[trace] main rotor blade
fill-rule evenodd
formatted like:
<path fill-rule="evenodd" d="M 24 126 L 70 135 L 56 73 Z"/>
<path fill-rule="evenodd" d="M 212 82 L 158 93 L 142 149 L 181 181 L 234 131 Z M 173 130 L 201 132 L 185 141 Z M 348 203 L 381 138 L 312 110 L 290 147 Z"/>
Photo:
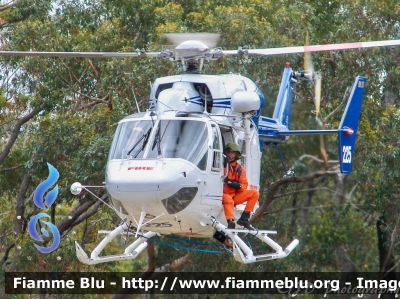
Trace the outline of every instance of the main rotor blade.
<path fill-rule="evenodd" d="M 238 55 L 239 52 L 244 52 L 249 54 L 266 56 L 271 55 L 290 54 L 299 53 L 325 51 L 350 49 L 389 46 L 395 46 L 400 45 L 400 40 L 387 40 L 383 41 L 377 41 L 367 42 L 351 43 L 320 45 L 304 46 L 263 49 L 251 49 L 242 51 L 234 50 L 221 51 L 225 55 Z M 139 50 L 135 52 L 46 52 L 24 51 L 0 51 L 0 56 L 12 56 L 47 57 L 75 57 L 98 58 L 118 58 L 141 57 L 162 57 L 162 52 L 145 52 Z"/>
<path fill-rule="evenodd" d="M 46 52 L 24 51 L 0 51 L 0 56 L 18 56 L 41 57 L 74 57 L 97 58 L 118 58 L 141 57 L 159 57 L 161 52 L 144 52 L 140 51 L 134 52 Z"/>
<path fill-rule="evenodd" d="M 400 40 L 386 40 L 382 41 L 363 42 L 351 43 L 334 44 L 320 45 L 303 46 L 291 47 L 287 47 L 264 49 L 251 49 L 247 50 L 247 54 L 268 56 L 269 55 L 292 54 L 296 53 L 317 52 L 323 51 L 342 50 L 348 49 L 367 48 L 374 47 L 391 46 L 395 46 L 400 45 Z M 222 51 L 226 55 L 237 55 L 239 51 L 231 50 L 226 51 Z"/>

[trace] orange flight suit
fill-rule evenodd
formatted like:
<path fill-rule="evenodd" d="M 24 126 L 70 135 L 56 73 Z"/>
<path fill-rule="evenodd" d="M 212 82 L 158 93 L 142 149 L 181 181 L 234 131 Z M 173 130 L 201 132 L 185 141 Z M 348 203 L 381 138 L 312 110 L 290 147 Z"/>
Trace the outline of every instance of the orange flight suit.
<path fill-rule="evenodd" d="M 247 201 L 246 206 L 244 210 L 246 212 L 252 212 L 258 200 L 259 196 L 259 192 L 256 190 L 247 190 L 248 183 L 244 167 L 235 161 L 235 162 L 229 164 L 229 171 L 227 179 L 237 181 L 241 184 L 241 188 L 238 191 L 230 187 L 226 184 L 224 184 L 223 193 L 223 197 L 222 201 L 224 208 L 226 219 L 235 219 L 234 214 L 234 206 L 241 204 Z M 224 170 L 224 175 L 226 175 L 226 167 Z"/>

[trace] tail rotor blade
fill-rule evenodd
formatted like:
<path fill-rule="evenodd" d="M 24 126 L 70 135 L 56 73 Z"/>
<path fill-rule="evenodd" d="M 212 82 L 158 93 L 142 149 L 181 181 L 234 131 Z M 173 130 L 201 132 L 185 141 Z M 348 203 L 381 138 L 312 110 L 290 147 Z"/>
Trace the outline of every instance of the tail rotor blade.
<path fill-rule="evenodd" d="M 314 66 L 312 60 L 311 53 L 309 52 L 305 52 L 304 55 L 304 69 L 306 72 L 306 73 L 310 79 L 313 78 L 314 74 Z M 309 37 L 307 32 L 305 43 L 305 47 L 309 45 Z"/>
<path fill-rule="evenodd" d="M 314 74 L 314 67 L 311 56 L 311 53 L 308 53 L 308 52 L 304 54 L 304 69 L 307 75 L 310 79 L 313 78 Z"/>
<path fill-rule="evenodd" d="M 320 73 L 318 72 L 317 71 L 314 75 L 314 89 L 315 99 L 316 114 L 316 118 L 318 118 L 320 110 L 321 94 L 321 87 L 322 77 Z"/>
<path fill-rule="evenodd" d="M 320 110 L 321 94 L 321 84 L 322 78 L 320 73 L 314 71 L 314 67 L 312 59 L 311 54 L 310 52 L 305 52 L 304 55 L 304 69 L 307 77 L 313 80 L 314 80 L 314 99 L 316 118 L 318 118 Z M 307 32 L 305 43 L 305 46 L 309 46 L 309 36 Z"/>

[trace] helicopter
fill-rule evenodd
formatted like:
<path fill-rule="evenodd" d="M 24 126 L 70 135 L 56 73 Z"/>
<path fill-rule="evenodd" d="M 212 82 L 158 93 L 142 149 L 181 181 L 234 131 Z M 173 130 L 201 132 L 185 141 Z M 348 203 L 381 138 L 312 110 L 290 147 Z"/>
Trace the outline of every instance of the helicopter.
<path fill-rule="evenodd" d="M 304 78 L 315 81 L 316 90 L 320 90 L 320 75 L 312 70 L 294 71 L 289 64 L 285 65 L 274 111 L 272 117 L 261 116 L 265 100 L 261 91 L 251 79 L 238 74 L 207 75 L 201 73 L 204 61 L 211 61 L 234 55 L 258 55 L 262 56 L 400 45 L 400 40 L 261 49 L 250 49 L 240 46 L 238 50 L 223 50 L 215 46 L 220 36 L 216 34 L 168 34 L 168 38 L 177 46 L 169 50 L 150 52 L 139 50 L 130 53 L 62 52 L 10 52 L 0 51 L 0 55 L 109 58 L 128 57 L 151 57 L 179 62 L 183 72 L 178 75 L 162 77 L 155 80 L 151 87 L 149 107 L 146 111 L 127 116 L 119 122 L 111 146 L 105 172 L 105 181 L 102 186 L 85 186 L 78 182 L 72 184 L 71 193 L 78 196 L 84 189 L 103 202 L 89 188 L 106 188 L 110 201 L 110 206 L 121 219 L 121 224 L 111 231 L 103 231 L 106 235 L 88 257 L 80 243 L 75 242 L 77 257 L 83 263 L 90 265 L 107 262 L 136 259 L 147 247 L 147 241 L 157 235 L 174 235 L 198 238 L 214 238 L 223 243 L 228 238 L 232 243 L 232 253 L 235 260 L 245 264 L 288 257 L 300 242 L 295 238 L 285 249 L 271 238 L 278 231 L 268 230 L 228 229 L 222 203 L 224 180 L 224 148 L 226 144 L 237 143 L 242 150 L 241 164 L 246 170 L 249 189 L 260 189 L 261 149 L 266 146 L 277 146 L 286 142 L 292 135 L 338 134 L 340 172 L 346 174 L 350 173 L 354 157 L 354 151 L 359 120 L 366 83 L 366 77 L 356 76 L 339 128 L 335 130 L 290 130 L 291 113 L 295 87 L 298 80 Z M 104 256 L 100 255 L 104 248 L 114 239 L 122 234 L 133 235 L 136 240 L 126 247 L 123 254 Z M 268 245 L 274 251 L 257 255 L 240 237 L 244 234 L 249 234 Z M 246 204 L 235 206 L 235 219 L 239 218 Z M 285 176 L 293 175 L 281 159 Z M 316 94 L 316 103 L 318 108 L 320 96 Z"/>

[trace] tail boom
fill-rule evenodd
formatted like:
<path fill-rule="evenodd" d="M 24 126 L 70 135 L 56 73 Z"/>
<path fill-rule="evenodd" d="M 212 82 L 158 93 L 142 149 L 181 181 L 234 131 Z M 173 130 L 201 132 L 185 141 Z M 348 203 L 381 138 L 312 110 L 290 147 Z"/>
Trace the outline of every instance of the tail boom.
<path fill-rule="evenodd" d="M 355 80 L 351 93 L 338 129 L 336 130 L 289 130 L 288 126 L 281 123 L 284 118 L 278 117 L 278 119 L 272 118 L 262 117 L 259 126 L 259 138 L 262 145 L 275 145 L 287 141 L 290 135 L 305 135 L 328 134 L 338 134 L 339 144 L 340 168 L 341 173 L 347 174 L 351 171 L 357 132 L 366 81 L 365 77 L 358 76 Z M 274 117 L 279 114 L 274 113 Z M 281 116 L 286 114 L 282 113 Z M 282 112 L 284 109 L 280 109 Z M 290 118 L 287 118 L 290 122 Z"/>

